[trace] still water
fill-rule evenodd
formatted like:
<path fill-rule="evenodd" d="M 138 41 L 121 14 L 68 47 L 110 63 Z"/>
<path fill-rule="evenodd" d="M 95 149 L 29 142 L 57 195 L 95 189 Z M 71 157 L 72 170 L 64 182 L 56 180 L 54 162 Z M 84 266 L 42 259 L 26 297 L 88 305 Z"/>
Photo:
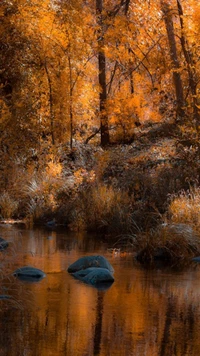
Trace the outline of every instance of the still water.
<path fill-rule="evenodd" d="M 112 255 L 109 251 L 106 243 L 85 235 L 80 234 L 46 230 L 28 230 L 6 226 L 0 226 L 0 235 L 11 242 L 8 250 L 0 255 L 1 270 L 0 293 L 11 297 L 0 301 L 0 355 L 11 356 L 114 356 L 174 356 L 195 356 L 200 355 L 200 271 L 199 266 L 194 265 L 183 271 L 161 270 L 147 270 L 142 268 L 133 258 L 130 254 L 125 255 Z M 115 268 L 115 282 L 107 291 L 100 291 L 74 279 L 66 271 L 69 265 L 81 256 L 98 253 L 105 256 Z M 26 265 L 30 265 L 43 270 L 46 274 L 46 278 L 36 283 L 23 282 L 14 278 L 11 273 L 17 268 Z"/>

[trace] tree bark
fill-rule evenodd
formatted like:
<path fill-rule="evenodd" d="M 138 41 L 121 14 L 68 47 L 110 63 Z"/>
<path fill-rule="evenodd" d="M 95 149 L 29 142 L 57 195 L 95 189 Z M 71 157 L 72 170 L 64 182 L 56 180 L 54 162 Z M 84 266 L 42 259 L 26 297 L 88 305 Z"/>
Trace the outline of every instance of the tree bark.
<path fill-rule="evenodd" d="M 182 80 L 180 74 L 180 65 L 177 52 L 176 40 L 175 39 L 174 26 L 172 16 L 172 14 L 167 0 L 161 0 L 161 8 L 163 13 L 168 39 L 170 51 L 170 57 L 172 62 L 173 70 L 173 79 L 175 88 L 177 105 L 177 118 L 183 118 L 185 113 L 184 110 L 185 101 L 184 100 L 183 87 Z"/>
<path fill-rule="evenodd" d="M 70 147 L 72 150 L 73 146 L 73 87 L 72 76 L 72 72 L 71 59 L 69 54 L 68 58 L 69 72 L 69 108 L 70 126 Z"/>
<path fill-rule="evenodd" d="M 127 15 L 129 10 L 130 0 L 126 0 L 125 3 L 125 15 Z"/>
<path fill-rule="evenodd" d="M 193 58 L 193 54 L 190 49 L 189 46 L 188 42 L 184 34 L 184 28 L 183 11 L 181 3 L 181 0 L 177 0 L 177 4 L 180 23 L 181 29 L 181 36 L 180 40 L 183 52 L 187 65 L 188 74 L 189 80 L 189 88 L 191 92 L 192 96 L 193 106 L 193 112 L 197 130 L 199 131 L 200 119 L 200 115 L 198 107 L 197 96 L 197 91 L 198 77 L 196 71 L 195 63 Z"/>
<path fill-rule="evenodd" d="M 128 64 L 129 68 L 129 72 L 130 88 L 130 93 L 133 94 L 134 94 L 134 88 L 133 71 L 132 72 L 133 65 L 132 60 L 129 58 Z M 124 12 L 127 19 L 128 19 L 128 15 L 130 3 L 130 0 L 126 0 L 125 3 Z M 131 50 L 129 46 L 128 51 L 130 57 L 131 54 Z"/>
<path fill-rule="evenodd" d="M 103 1 L 101 0 L 96 0 L 96 10 L 98 29 L 98 39 L 97 37 L 98 45 L 98 77 L 100 89 L 99 100 L 100 119 L 101 137 L 101 145 L 104 146 L 108 145 L 110 141 L 109 129 L 108 124 L 108 119 L 106 111 L 106 106 L 105 108 L 107 98 L 106 79 L 106 59 L 104 49 L 104 34 L 103 17 L 102 13 L 103 9 Z"/>
<path fill-rule="evenodd" d="M 45 59 L 44 66 L 45 71 L 47 78 L 47 80 L 49 88 L 49 105 L 50 123 L 50 128 L 51 140 L 53 146 L 55 144 L 54 127 L 54 119 L 53 102 L 52 85 L 52 84 L 49 72 L 48 66 Z"/>

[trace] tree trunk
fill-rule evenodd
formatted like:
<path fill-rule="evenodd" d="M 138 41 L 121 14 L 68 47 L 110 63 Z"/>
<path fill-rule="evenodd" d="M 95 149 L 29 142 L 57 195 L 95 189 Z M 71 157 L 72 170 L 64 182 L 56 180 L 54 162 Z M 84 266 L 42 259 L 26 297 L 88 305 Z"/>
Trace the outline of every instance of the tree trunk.
<path fill-rule="evenodd" d="M 133 72 L 132 67 L 133 69 L 133 64 L 131 58 L 130 60 L 131 52 L 130 47 L 128 48 L 129 58 L 128 64 L 129 68 L 129 72 L 130 88 L 130 93 L 133 94 L 134 94 L 134 87 Z M 128 15 L 130 3 L 130 0 L 126 0 L 125 3 L 124 12 L 127 19 L 128 19 Z"/>
<path fill-rule="evenodd" d="M 53 102 L 52 85 L 51 80 L 48 68 L 46 61 L 44 63 L 44 68 L 46 73 L 48 85 L 49 87 L 49 105 L 50 123 L 50 130 L 52 145 L 56 144 L 55 143 L 54 128 L 54 117 L 53 106 Z"/>
<path fill-rule="evenodd" d="M 130 0 L 126 0 L 125 3 L 125 13 L 127 16 L 127 14 L 129 10 Z"/>
<path fill-rule="evenodd" d="M 98 77 L 100 89 L 99 100 L 100 119 L 101 135 L 101 145 L 104 146 L 108 145 L 110 141 L 109 131 L 108 124 L 108 119 L 105 106 L 107 97 L 106 82 L 106 59 L 104 49 L 104 35 L 102 9 L 103 11 L 103 1 L 101 0 L 96 0 L 96 10 L 98 29 L 98 39 L 97 37 L 98 45 Z"/>
<path fill-rule="evenodd" d="M 69 72 L 69 108 L 70 126 L 70 147 L 72 150 L 73 146 L 73 90 L 72 75 L 72 71 L 71 60 L 70 56 L 68 56 Z"/>
<path fill-rule="evenodd" d="M 200 123 L 200 115 L 198 107 L 197 96 L 197 89 L 198 79 L 196 71 L 195 64 L 193 59 L 193 55 L 189 47 L 188 42 L 184 34 L 183 10 L 182 8 L 181 1 L 177 0 L 177 4 L 180 23 L 181 29 L 181 37 L 180 39 L 183 52 L 187 65 L 188 74 L 189 80 L 189 88 L 192 94 L 193 106 L 193 112 L 197 130 L 198 130 Z"/>
<path fill-rule="evenodd" d="M 170 57 L 172 62 L 173 70 L 173 79 L 176 93 L 177 109 L 177 118 L 183 118 L 185 113 L 183 108 L 185 104 L 183 92 L 183 86 L 180 74 L 180 65 L 177 52 L 176 42 L 175 38 L 173 21 L 171 11 L 168 2 L 165 0 L 161 0 L 161 8 L 163 13 L 168 39 L 170 51 Z"/>

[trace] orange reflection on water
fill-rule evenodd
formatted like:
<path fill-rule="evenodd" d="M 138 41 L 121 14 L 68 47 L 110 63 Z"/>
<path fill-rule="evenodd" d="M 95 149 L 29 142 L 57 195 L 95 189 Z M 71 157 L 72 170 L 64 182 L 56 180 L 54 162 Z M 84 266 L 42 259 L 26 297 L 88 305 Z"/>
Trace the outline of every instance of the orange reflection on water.
<path fill-rule="evenodd" d="M 51 239 L 46 233 L 37 231 L 30 236 L 28 232 L 23 232 L 21 247 L 14 262 L 17 267 L 21 264 L 29 264 L 42 269 L 48 274 L 40 283 L 29 284 L 14 279 L 9 292 L 15 300 L 19 300 L 19 305 L 10 301 L 0 301 L 1 310 L 0 326 L 1 324 L 0 345 L 2 355 L 55 356 L 65 355 L 82 356 L 91 356 L 95 355 L 104 356 L 114 355 L 125 356 L 169 356 L 173 355 L 182 356 L 200 355 L 200 342 L 198 337 L 200 329 L 200 293 L 199 282 L 200 272 L 198 268 L 192 268 L 181 272 L 166 270 L 144 270 L 136 263 L 131 255 L 116 257 L 108 253 L 105 246 L 93 245 L 82 237 L 51 233 Z M 68 265 L 83 255 L 98 253 L 104 254 L 115 268 L 115 283 L 106 291 L 97 290 L 74 279 L 67 272 Z"/>

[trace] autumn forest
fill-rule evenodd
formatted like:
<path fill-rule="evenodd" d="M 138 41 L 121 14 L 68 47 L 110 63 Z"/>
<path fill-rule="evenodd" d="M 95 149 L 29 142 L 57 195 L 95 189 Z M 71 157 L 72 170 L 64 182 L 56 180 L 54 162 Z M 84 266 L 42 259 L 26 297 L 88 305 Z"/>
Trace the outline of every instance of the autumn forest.
<path fill-rule="evenodd" d="M 135 233 L 149 231 L 164 222 L 186 223 L 199 232 L 200 220 L 197 207 L 200 201 L 199 179 L 200 77 L 199 57 L 200 41 L 200 4 L 198 0 L 51 0 L 2 0 L 0 6 L 0 199 L 1 219 L 24 219 L 30 223 L 46 223 L 52 219 L 57 224 L 63 224 L 74 230 L 99 231 L 107 236 L 131 232 Z"/>

